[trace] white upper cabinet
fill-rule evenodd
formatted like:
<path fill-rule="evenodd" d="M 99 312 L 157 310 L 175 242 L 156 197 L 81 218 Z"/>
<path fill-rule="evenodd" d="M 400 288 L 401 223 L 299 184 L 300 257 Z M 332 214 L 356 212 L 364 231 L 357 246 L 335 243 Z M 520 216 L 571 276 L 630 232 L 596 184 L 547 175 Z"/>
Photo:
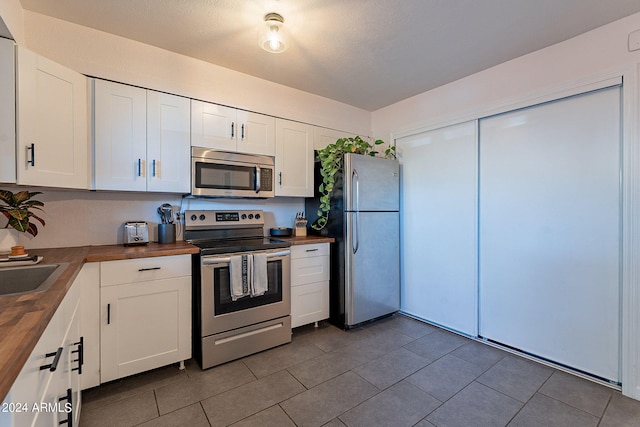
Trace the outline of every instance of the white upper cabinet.
<path fill-rule="evenodd" d="M 11 40 L 0 38 L 0 99 L 2 103 L 0 106 L 0 182 L 9 183 L 16 183 L 16 175 L 15 150 L 16 146 L 15 133 L 15 65 L 14 44 Z"/>
<path fill-rule="evenodd" d="M 314 163 L 313 126 L 307 124 L 281 119 L 276 119 L 276 155 L 275 159 L 276 179 L 275 196 L 312 197 L 314 193 Z"/>
<path fill-rule="evenodd" d="M 44 185 L 53 187 L 76 188 L 88 188 L 88 111 L 87 80 L 85 76 L 38 55 L 21 47 L 17 47 L 17 183 L 24 185 Z"/>
<path fill-rule="evenodd" d="M 147 191 L 189 193 L 190 187 L 190 105 L 188 98 L 147 90 Z"/>
<path fill-rule="evenodd" d="M 115 190 L 146 191 L 146 89 L 99 80 L 94 80 L 94 181 L 95 189 L 102 190 Z"/>
<path fill-rule="evenodd" d="M 101 190 L 150 191 L 188 193 L 190 188 L 189 99 L 126 85 L 99 80 L 94 80 L 94 188 Z"/>
<path fill-rule="evenodd" d="M 329 145 L 335 143 L 339 139 L 354 136 L 344 132 L 326 128 L 316 126 L 314 129 L 314 150 L 321 150 Z"/>
<path fill-rule="evenodd" d="M 215 149 L 225 151 L 274 156 L 275 152 L 275 118 L 269 116 L 196 100 L 191 100 L 191 145 L 194 146 Z"/>

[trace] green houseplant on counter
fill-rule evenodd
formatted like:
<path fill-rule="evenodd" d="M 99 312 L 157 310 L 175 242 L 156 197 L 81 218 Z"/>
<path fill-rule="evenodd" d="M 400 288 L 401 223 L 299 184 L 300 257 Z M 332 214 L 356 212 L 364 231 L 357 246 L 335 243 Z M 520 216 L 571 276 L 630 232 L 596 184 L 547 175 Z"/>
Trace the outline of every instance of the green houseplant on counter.
<path fill-rule="evenodd" d="M 35 237 L 38 233 L 38 229 L 36 223 L 31 220 L 35 220 L 44 226 L 46 222 L 33 211 L 36 210 L 43 211 L 44 202 L 32 199 L 35 196 L 43 193 L 39 192 L 20 191 L 15 193 L 7 190 L 0 190 L 0 212 L 6 217 L 8 222 L 3 229 L 0 229 L 0 253 L 8 251 L 11 247 L 17 245 L 17 236 L 14 232 L 27 233 Z"/>
<path fill-rule="evenodd" d="M 395 158 L 395 146 L 390 146 L 381 153 L 375 150 L 376 147 L 385 143 L 381 140 L 376 140 L 373 145 L 358 136 L 353 137 L 341 138 L 334 143 L 329 145 L 322 149 L 317 151 L 317 155 L 320 162 L 320 172 L 322 180 L 319 186 L 318 190 L 320 194 L 320 205 L 317 213 L 318 218 L 311 227 L 315 230 L 320 231 L 327 225 L 330 208 L 330 199 L 336 179 L 336 174 L 342 170 L 343 164 L 343 155 L 346 153 L 352 153 L 389 158 Z"/>

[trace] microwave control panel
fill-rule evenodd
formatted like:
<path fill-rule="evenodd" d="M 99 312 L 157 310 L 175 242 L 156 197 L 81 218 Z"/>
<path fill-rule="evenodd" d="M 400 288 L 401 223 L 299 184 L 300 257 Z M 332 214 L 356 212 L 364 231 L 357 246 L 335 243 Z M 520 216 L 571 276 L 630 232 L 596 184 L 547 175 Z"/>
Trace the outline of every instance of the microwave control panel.
<path fill-rule="evenodd" d="M 261 168 L 260 175 L 260 183 L 261 191 L 273 191 L 273 169 L 267 168 Z"/>

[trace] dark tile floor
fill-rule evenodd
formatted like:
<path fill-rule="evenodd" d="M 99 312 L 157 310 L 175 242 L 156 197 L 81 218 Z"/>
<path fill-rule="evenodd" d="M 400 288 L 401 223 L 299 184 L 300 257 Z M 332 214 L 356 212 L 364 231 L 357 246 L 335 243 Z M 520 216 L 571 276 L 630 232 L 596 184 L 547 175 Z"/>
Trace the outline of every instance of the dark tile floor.
<path fill-rule="evenodd" d="M 323 322 L 317 330 L 310 325 L 294 330 L 292 343 L 203 371 L 192 361 L 188 361 L 186 370 L 180 371 L 174 365 L 107 384 L 83 393 L 82 427 L 105 426 L 240 426 L 244 427 L 329 426 L 439 426 L 510 426 L 579 427 L 640 426 L 640 402 L 624 397 L 617 391 L 473 341 L 409 318 L 398 315 L 346 332 Z"/>

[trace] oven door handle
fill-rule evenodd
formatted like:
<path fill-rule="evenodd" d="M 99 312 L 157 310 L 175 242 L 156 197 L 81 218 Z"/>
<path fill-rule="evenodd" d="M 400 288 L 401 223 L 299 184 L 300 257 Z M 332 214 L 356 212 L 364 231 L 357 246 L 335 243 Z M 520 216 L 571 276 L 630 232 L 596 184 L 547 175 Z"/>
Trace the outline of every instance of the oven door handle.
<path fill-rule="evenodd" d="M 214 257 L 210 258 L 202 258 L 202 265 L 225 264 L 229 264 L 232 258 L 229 257 Z M 290 250 L 288 249 L 282 251 L 270 253 L 267 254 L 267 258 L 281 257 L 290 255 Z"/>
<path fill-rule="evenodd" d="M 225 264 L 229 264 L 230 262 L 230 257 L 224 257 L 220 258 L 203 259 L 201 264 L 206 265 Z"/>
<path fill-rule="evenodd" d="M 266 258 L 281 257 L 290 255 L 290 251 L 288 248 L 287 250 L 279 251 L 280 252 L 268 253 Z"/>

